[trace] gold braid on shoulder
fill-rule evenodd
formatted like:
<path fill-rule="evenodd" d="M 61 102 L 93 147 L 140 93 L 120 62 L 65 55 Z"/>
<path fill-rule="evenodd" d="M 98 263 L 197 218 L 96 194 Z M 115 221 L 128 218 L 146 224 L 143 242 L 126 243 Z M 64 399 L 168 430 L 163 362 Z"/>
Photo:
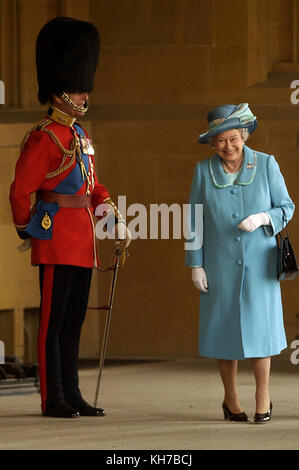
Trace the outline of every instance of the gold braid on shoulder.
<path fill-rule="evenodd" d="M 39 121 L 38 121 L 32 128 L 28 130 L 23 139 L 20 146 L 20 151 L 22 151 L 30 135 L 33 131 L 44 131 L 46 126 L 52 122 L 48 119 L 43 119 Z"/>
<path fill-rule="evenodd" d="M 30 135 L 34 131 L 43 131 L 47 133 L 59 148 L 63 156 L 61 163 L 57 169 L 46 174 L 46 179 L 49 179 L 58 175 L 62 173 L 72 166 L 74 162 L 76 157 L 76 153 L 80 154 L 80 144 L 77 137 L 75 135 L 72 141 L 70 149 L 66 149 L 61 143 L 56 135 L 49 129 L 46 127 L 53 121 L 45 118 L 36 123 L 32 128 L 28 130 L 28 131 L 24 137 L 20 146 L 20 150 L 22 151 Z M 66 164 L 66 161 L 69 157 L 69 160 Z"/>

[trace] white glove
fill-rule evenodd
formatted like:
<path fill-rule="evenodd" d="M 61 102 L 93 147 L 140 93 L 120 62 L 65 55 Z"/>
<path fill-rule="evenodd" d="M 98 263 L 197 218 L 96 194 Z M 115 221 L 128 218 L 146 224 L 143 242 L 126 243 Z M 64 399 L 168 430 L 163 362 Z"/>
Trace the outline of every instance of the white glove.
<path fill-rule="evenodd" d="M 125 244 L 125 248 L 127 248 L 130 244 L 132 239 L 130 230 L 128 229 L 124 223 L 117 223 L 115 226 L 115 237 L 119 240 L 115 243 L 117 247 L 121 244 L 121 240 L 126 240 Z"/>
<path fill-rule="evenodd" d="M 238 228 L 244 231 L 248 232 L 252 232 L 262 225 L 270 225 L 270 220 L 268 214 L 261 212 L 263 213 L 259 213 L 251 215 L 242 221 L 238 226 Z"/>
<path fill-rule="evenodd" d="M 205 271 L 202 267 L 195 267 L 197 268 L 192 268 L 192 280 L 196 288 L 200 290 L 202 292 L 207 293 L 208 291 L 208 286 L 207 277 Z"/>

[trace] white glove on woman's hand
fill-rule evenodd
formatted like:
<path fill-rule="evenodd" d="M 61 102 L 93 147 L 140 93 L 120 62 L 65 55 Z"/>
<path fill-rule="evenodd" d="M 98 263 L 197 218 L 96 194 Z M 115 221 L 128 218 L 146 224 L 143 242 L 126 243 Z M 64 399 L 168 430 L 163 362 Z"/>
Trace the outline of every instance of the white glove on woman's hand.
<path fill-rule="evenodd" d="M 208 286 L 207 277 L 205 271 L 202 267 L 195 267 L 197 268 L 192 268 L 192 280 L 196 288 L 200 290 L 202 292 L 207 293 L 208 291 Z"/>
<path fill-rule="evenodd" d="M 238 228 L 244 231 L 248 232 L 252 232 L 262 225 L 270 225 L 270 220 L 268 214 L 267 214 L 263 212 L 261 213 L 253 214 L 242 221 L 238 226 Z"/>
<path fill-rule="evenodd" d="M 118 240 L 116 243 L 117 246 L 119 246 L 121 242 L 120 240 L 126 240 L 125 247 L 126 248 L 128 247 L 131 242 L 131 238 L 132 239 L 130 230 L 128 229 L 124 223 L 117 223 L 115 226 L 115 236 Z"/>

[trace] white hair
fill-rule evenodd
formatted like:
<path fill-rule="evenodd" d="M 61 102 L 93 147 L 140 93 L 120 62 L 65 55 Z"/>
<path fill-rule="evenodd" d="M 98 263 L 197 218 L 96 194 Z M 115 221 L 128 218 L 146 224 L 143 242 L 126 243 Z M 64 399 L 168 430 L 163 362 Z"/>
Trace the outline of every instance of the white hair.
<path fill-rule="evenodd" d="M 248 128 L 242 128 L 238 129 L 240 133 L 241 137 L 244 142 L 249 138 L 250 134 Z"/>

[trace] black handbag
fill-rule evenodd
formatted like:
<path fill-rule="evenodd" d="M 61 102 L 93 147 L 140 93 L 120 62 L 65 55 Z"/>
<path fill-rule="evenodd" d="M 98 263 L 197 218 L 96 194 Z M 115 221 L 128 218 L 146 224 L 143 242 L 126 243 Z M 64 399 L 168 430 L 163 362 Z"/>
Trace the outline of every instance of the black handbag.
<path fill-rule="evenodd" d="M 295 254 L 290 241 L 287 226 L 287 220 L 285 212 L 282 207 L 283 213 L 283 219 L 285 227 L 276 235 L 277 244 L 278 248 L 278 281 L 287 280 L 294 280 L 296 277 L 298 272 L 298 268 L 296 259 Z M 286 229 L 286 236 L 283 235 L 283 230 Z"/>

